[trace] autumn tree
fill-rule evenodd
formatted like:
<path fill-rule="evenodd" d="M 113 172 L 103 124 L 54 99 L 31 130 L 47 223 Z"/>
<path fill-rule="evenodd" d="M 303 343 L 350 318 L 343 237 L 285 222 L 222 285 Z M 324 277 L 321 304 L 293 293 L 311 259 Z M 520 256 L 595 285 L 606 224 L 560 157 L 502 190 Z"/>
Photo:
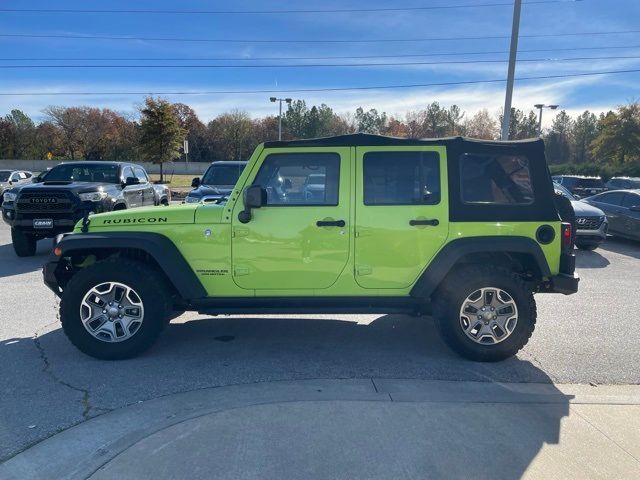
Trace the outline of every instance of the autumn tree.
<path fill-rule="evenodd" d="M 196 162 L 205 162 L 209 160 L 210 156 L 209 143 L 207 140 L 207 127 L 198 117 L 194 110 L 190 107 L 182 103 L 173 104 L 181 126 L 187 132 L 186 137 L 189 144 L 189 160 Z"/>
<path fill-rule="evenodd" d="M 598 133 L 598 121 L 596 115 L 587 110 L 580 115 L 576 117 L 572 125 L 571 131 L 572 151 L 572 159 L 577 163 L 585 163 L 591 160 L 589 149 L 590 144 L 596 137 Z"/>
<path fill-rule="evenodd" d="M 6 115 L 5 120 L 9 125 L 11 134 L 9 148 L 11 158 L 18 159 L 27 159 L 33 155 L 32 145 L 34 140 L 35 126 L 31 118 L 20 110 L 14 108 L 10 114 Z"/>
<path fill-rule="evenodd" d="M 495 118 L 491 116 L 487 109 L 482 109 L 471 117 L 466 119 L 464 123 L 464 127 L 465 135 L 473 138 L 484 139 L 496 139 L 499 135 L 499 127 Z"/>
<path fill-rule="evenodd" d="M 255 147 L 256 141 L 254 136 L 255 126 L 247 112 L 235 110 L 230 112 L 220 115 L 210 122 L 207 127 L 209 138 L 212 143 L 212 151 L 216 154 L 218 159 L 227 160 L 247 160 Z"/>
<path fill-rule="evenodd" d="M 164 182 L 163 171 L 163 164 L 175 160 L 180 156 L 180 152 L 186 132 L 181 126 L 177 113 L 173 105 L 164 99 L 147 97 L 144 106 L 140 111 L 141 115 L 141 121 L 140 126 L 141 130 L 140 145 L 142 155 L 144 159 L 160 165 L 160 182 Z"/>
<path fill-rule="evenodd" d="M 573 124 L 572 120 L 565 110 L 561 110 L 555 117 L 549 130 L 546 135 L 546 155 L 549 163 L 565 163 L 571 161 L 571 135 Z"/>
<path fill-rule="evenodd" d="M 640 104 L 634 103 L 619 107 L 615 113 L 611 112 L 602 118 L 600 122 L 600 131 L 591 144 L 591 152 L 596 161 L 606 161 L 621 164 L 640 161 Z"/>
<path fill-rule="evenodd" d="M 355 113 L 354 120 L 354 124 L 357 132 L 360 133 L 381 134 L 385 129 L 387 121 L 387 116 L 385 112 L 379 113 L 375 108 L 365 111 L 362 107 L 358 107 Z"/>

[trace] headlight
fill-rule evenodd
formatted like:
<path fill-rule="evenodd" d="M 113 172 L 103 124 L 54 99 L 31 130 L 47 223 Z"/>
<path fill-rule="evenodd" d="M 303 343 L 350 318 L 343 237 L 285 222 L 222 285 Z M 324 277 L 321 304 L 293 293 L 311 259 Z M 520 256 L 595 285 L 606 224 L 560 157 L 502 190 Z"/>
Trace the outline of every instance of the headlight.
<path fill-rule="evenodd" d="M 4 201 L 7 202 L 13 202 L 16 200 L 17 196 L 17 194 L 15 193 L 5 192 L 4 195 Z"/>
<path fill-rule="evenodd" d="M 196 203 L 200 202 L 201 198 L 199 197 L 192 196 L 188 196 L 185 198 L 185 202 L 188 203 Z"/>
<path fill-rule="evenodd" d="M 108 196 L 107 193 L 103 192 L 92 192 L 88 193 L 83 193 L 79 194 L 79 197 L 81 201 L 86 202 L 84 201 L 96 202 L 104 199 Z"/>

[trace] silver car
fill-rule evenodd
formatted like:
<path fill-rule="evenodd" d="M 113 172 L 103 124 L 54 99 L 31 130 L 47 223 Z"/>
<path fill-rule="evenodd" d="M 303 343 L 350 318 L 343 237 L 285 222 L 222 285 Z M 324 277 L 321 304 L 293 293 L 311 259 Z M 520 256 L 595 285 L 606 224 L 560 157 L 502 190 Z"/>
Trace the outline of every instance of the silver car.
<path fill-rule="evenodd" d="M 564 196 L 570 200 L 575 213 L 576 245 L 579 249 L 590 250 L 596 249 L 601 242 L 605 240 L 609 226 L 607 217 L 601 209 L 577 199 L 566 188 L 559 184 L 554 182 L 554 186 L 555 192 Z"/>
<path fill-rule="evenodd" d="M 29 171 L 19 170 L 0 170 L 0 205 L 2 204 L 4 197 L 4 192 L 14 187 L 22 184 L 27 183 L 32 181 L 33 173 Z"/>

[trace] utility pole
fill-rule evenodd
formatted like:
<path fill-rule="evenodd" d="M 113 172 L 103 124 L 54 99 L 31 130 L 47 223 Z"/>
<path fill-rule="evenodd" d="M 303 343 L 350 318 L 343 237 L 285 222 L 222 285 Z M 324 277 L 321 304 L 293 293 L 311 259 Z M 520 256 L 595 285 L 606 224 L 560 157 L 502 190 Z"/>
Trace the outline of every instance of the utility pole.
<path fill-rule="evenodd" d="M 515 71 L 517 52 L 519 29 L 521 8 L 522 0 L 514 0 L 514 7 L 511 38 L 506 91 L 503 115 L 503 121 L 501 137 L 502 140 L 509 140 L 509 131 L 511 112 L 511 106 Z"/>
<path fill-rule="evenodd" d="M 543 108 L 548 108 L 552 110 L 553 110 L 557 109 L 559 105 L 556 104 L 552 105 L 539 104 L 535 104 L 534 107 L 538 109 L 539 109 L 538 129 L 538 133 L 541 138 L 542 136 L 542 116 Z"/>
<path fill-rule="evenodd" d="M 281 141 L 282 139 L 282 103 L 283 101 L 287 103 L 287 104 L 291 104 L 292 100 L 291 98 L 287 98 L 281 99 L 283 98 L 270 97 L 270 101 L 274 104 L 277 100 L 279 103 L 279 115 L 278 136 L 278 140 Z"/>

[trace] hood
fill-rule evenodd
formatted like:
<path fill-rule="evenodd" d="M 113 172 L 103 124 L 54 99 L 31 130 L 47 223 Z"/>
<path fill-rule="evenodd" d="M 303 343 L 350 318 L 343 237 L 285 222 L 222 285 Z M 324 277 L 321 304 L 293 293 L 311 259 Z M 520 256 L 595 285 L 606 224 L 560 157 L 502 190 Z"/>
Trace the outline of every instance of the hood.
<path fill-rule="evenodd" d="M 583 201 L 571 201 L 576 216 L 605 216 L 605 214 L 602 210 Z"/>
<path fill-rule="evenodd" d="M 140 228 L 159 227 L 167 225 L 188 224 L 193 224 L 194 221 L 197 204 L 185 204 L 179 205 L 144 207 L 98 214 L 90 216 L 90 230 L 106 228 L 113 229 L 139 230 Z M 76 230 L 79 230 L 81 222 L 76 225 Z"/>
<path fill-rule="evenodd" d="M 116 184 L 111 184 L 87 182 L 73 182 L 61 181 L 53 182 L 34 183 L 19 187 L 19 191 L 32 192 L 61 191 L 70 191 L 75 194 L 120 188 L 120 186 Z"/>
<path fill-rule="evenodd" d="M 217 195 L 222 196 L 228 195 L 233 191 L 234 186 L 215 185 L 200 185 L 199 187 L 191 191 L 188 195 L 192 197 L 217 196 Z"/>

